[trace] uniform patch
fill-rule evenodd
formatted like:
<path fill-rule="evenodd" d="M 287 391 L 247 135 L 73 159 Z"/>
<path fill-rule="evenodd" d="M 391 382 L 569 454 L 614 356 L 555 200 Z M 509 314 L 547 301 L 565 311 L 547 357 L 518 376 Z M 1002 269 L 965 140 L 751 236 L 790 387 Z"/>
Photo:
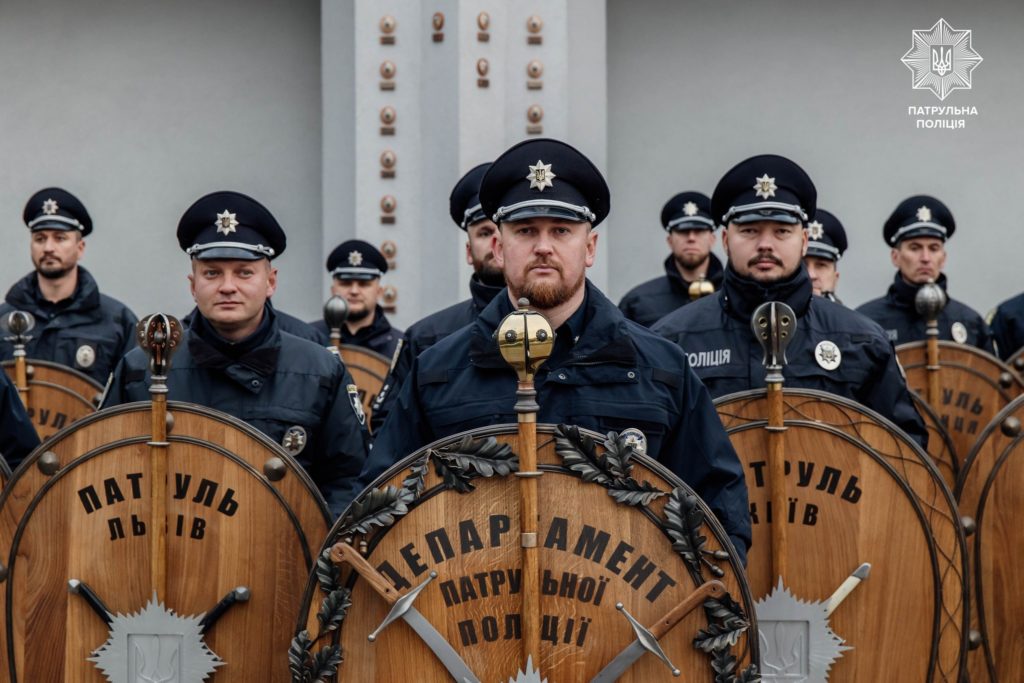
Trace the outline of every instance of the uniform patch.
<path fill-rule="evenodd" d="M 351 406 L 361 425 L 365 425 L 366 421 L 366 417 L 359 394 L 359 390 L 355 384 L 349 384 L 347 387 L 347 392 Z"/>
<path fill-rule="evenodd" d="M 286 451 L 294 457 L 300 454 L 306 445 L 308 440 L 306 430 L 298 424 L 288 428 L 283 436 L 281 444 Z"/>
<path fill-rule="evenodd" d="M 731 349 L 716 349 L 714 350 L 688 353 L 687 356 L 691 368 L 712 367 L 729 364 L 731 361 Z"/>
<path fill-rule="evenodd" d="M 640 429 L 631 427 L 624 430 L 620 433 L 620 437 L 624 437 L 626 444 L 632 447 L 637 454 L 646 454 L 647 448 L 647 438 Z"/>
<path fill-rule="evenodd" d="M 827 340 L 823 340 L 816 345 L 814 353 L 815 359 L 821 368 L 831 371 L 837 369 L 841 363 L 841 352 L 838 346 L 834 342 Z"/>
<path fill-rule="evenodd" d="M 94 348 L 86 344 L 84 344 L 78 348 L 75 355 L 76 363 L 79 367 L 88 368 L 92 366 L 96 359 L 96 354 Z"/>
<path fill-rule="evenodd" d="M 958 321 L 959 322 L 954 322 L 951 328 L 951 335 L 953 340 L 958 343 L 965 343 L 968 338 L 968 333 L 964 324 Z"/>

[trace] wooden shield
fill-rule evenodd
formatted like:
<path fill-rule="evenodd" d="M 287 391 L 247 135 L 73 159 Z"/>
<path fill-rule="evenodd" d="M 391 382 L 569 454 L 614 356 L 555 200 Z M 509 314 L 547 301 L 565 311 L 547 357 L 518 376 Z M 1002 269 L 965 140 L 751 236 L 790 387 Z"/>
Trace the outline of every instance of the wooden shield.
<path fill-rule="evenodd" d="M 719 523 L 686 485 L 651 459 L 633 454 L 624 437 L 606 436 L 573 428 L 538 425 L 539 551 L 541 634 L 540 662 L 532 661 L 540 677 L 518 677 L 529 672 L 521 633 L 522 571 L 519 525 L 518 437 L 515 424 L 478 429 L 438 441 L 401 461 L 361 494 L 331 532 L 303 604 L 309 614 L 290 650 L 294 681 L 314 680 L 338 643 L 344 656 L 337 678 L 342 681 L 451 681 L 453 677 L 408 623 L 391 623 L 372 643 L 366 638 L 388 615 L 388 603 L 346 564 L 335 566 L 327 558 L 331 545 L 341 540 L 363 550 L 369 564 L 404 595 L 436 572 L 438 576 L 417 595 L 414 606 L 456 651 L 475 679 L 486 683 L 511 680 L 590 681 L 637 637 L 617 603 L 644 626 L 656 624 L 697 589 L 718 578 L 731 596 L 699 604 L 660 639 L 661 648 L 686 681 L 715 681 L 712 665 L 728 673 L 720 680 L 733 681 L 757 659 L 757 643 L 747 639 L 750 596 L 734 551 Z M 674 681 L 671 670 L 654 656 L 645 653 L 616 680 L 627 682 Z"/>
<path fill-rule="evenodd" d="M 1021 617 L 1024 612 L 1024 566 L 1020 560 L 1024 555 L 1024 533 L 1020 521 L 1024 511 L 1024 440 L 1021 433 L 1021 421 L 1024 417 L 1024 397 L 1019 397 L 1002 410 L 982 432 L 975 448 L 965 461 L 957 491 L 961 512 L 975 521 L 976 529 L 968 541 L 970 547 L 973 606 L 972 626 L 982 634 L 982 646 L 969 654 L 970 681 L 977 683 L 1018 681 L 1024 666 L 1024 633 L 1021 629 Z"/>
<path fill-rule="evenodd" d="M 909 390 L 914 404 L 925 425 L 928 435 L 928 454 L 932 459 L 950 490 L 955 488 L 959 476 L 960 462 L 953 442 L 937 413 L 931 407 L 917 392 Z"/>
<path fill-rule="evenodd" d="M 28 392 L 27 411 L 41 440 L 45 440 L 66 426 L 95 411 L 103 392 L 104 387 L 87 375 L 67 366 L 42 360 L 29 359 L 27 371 L 28 377 Z M 14 360 L 3 361 L 4 370 L 12 381 L 16 381 Z"/>
<path fill-rule="evenodd" d="M 787 518 L 787 560 L 790 571 L 781 581 L 796 600 L 814 603 L 827 600 L 861 562 L 871 563 L 870 575 L 833 613 L 826 625 L 850 648 L 831 664 L 830 681 L 960 682 L 967 623 L 964 541 L 952 495 L 928 456 L 892 423 L 852 401 L 814 390 L 786 390 L 784 394 Z M 769 621 L 767 604 L 776 612 L 785 607 L 776 576 L 771 576 L 772 548 L 766 456 L 768 450 L 767 403 L 764 389 L 719 398 L 716 408 L 746 470 L 753 526 L 753 544 L 748 557 L 748 579 L 758 603 L 763 671 L 780 673 L 774 680 L 788 680 L 783 674 L 799 674 L 800 659 L 775 618 Z M 827 639 L 819 638 L 825 654 L 835 654 Z"/>
<path fill-rule="evenodd" d="M 928 397 L 928 375 L 925 340 L 901 345 L 896 349 L 899 360 L 905 371 L 908 385 L 931 405 L 952 440 L 956 456 L 961 462 L 973 447 L 982 429 L 1012 400 L 1024 391 L 1024 384 L 1016 373 L 995 357 L 972 346 L 946 341 L 939 341 L 939 391 L 937 397 Z"/>
<path fill-rule="evenodd" d="M 236 418 L 192 404 L 168 403 L 167 490 L 166 594 L 158 597 L 166 608 L 147 605 L 155 593 L 151 580 L 151 481 L 150 411 L 148 402 L 128 404 L 85 417 L 57 434 L 31 454 L 0 497 L 0 556 L 3 582 L 0 594 L 0 669 L 10 682 L 74 681 L 98 683 L 109 681 L 204 680 L 198 672 L 214 655 L 222 661 L 215 674 L 216 682 L 286 681 L 289 663 L 279 653 L 288 647 L 307 576 L 329 522 L 324 502 L 307 474 L 276 444 Z M 212 612 L 220 600 L 240 585 L 249 589 L 249 601 L 236 604 L 202 634 L 193 616 Z M 72 579 L 87 585 L 117 619 L 109 627 L 80 593 L 68 593 Z"/>
<path fill-rule="evenodd" d="M 373 402 L 383 385 L 390 368 L 390 359 L 379 353 L 359 346 L 342 344 L 338 347 L 343 360 L 356 384 L 366 417 L 366 424 L 369 429 Z"/>

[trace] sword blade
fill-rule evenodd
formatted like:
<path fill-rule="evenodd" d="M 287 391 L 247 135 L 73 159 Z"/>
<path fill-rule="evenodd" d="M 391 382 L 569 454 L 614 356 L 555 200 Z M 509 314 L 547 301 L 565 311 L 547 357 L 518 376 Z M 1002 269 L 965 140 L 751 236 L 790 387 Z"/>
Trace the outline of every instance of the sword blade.
<path fill-rule="evenodd" d="M 480 683 L 479 679 L 469 668 L 456 651 L 450 644 L 424 616 L 414 607 L 410 607 L 408 611 L 403 614 L 402 618 L 430 649 L 458 683 Z"/>
<path fill-rule="evenodd" d="M 646 651 L 640 642 L 635 640 L 621 652 L 592 679 L 590 683 L 612 683 L 620 678 Z"/>

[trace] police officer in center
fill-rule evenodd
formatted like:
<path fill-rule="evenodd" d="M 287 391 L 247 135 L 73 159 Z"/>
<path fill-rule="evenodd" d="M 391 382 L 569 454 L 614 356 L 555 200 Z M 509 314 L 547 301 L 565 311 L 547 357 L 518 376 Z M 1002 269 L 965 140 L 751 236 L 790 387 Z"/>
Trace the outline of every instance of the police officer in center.
<path fill-rule="evenodd" d="M 169 400 L 187 401 L 215 408 L 243 420 L 284 446 L 308 471 L 336 515 L 347 505 L 351 481 L 363 466 L 367 445 L 365 420 L 355 385 L 340 359 L 323 347 L 280 330 L 275 312 L 266 302 L 276 289 L 277 271 L 270 262 L 286 248 L 286 235 L 270 212 L 258 202 L 240 193 L 223 191 L 201 197 L 183 215 L 176 230 L 180 247 L 191 257 L 190 287 L 198 308 L 173 358 L 168 378 Z M 102 406 L 149 400 L 149 360 L 143 349 L 135 348 L 118 365 Z"/>
<path fill-rule="evenodd" d="M 834 302 L 841 303 L 835 293 L 839 280 L 838 263 L 848 247 L 846 232 L 842 224 L 834 214 L 819 207 L 816 211 L 814 218 L 807 224 L 808 241 L 804 264 L 808 272 L 814 295 L 822 296 Z"/>
<path fill-rule="evenodd" d="M 619 307 L 627 318 L 647 327 L 674 310 L 720 288 L 723 275 L 722 263 L 711 251 L 715 238 L 716 224 L 710 213 L 710 199 L 700 192 L 683 192 L 672 197 L 662 208 L 661 218 L 671 252 L 664 262 L 665 275 L 640 284 L 628 292 L 619 303 Z"/>
<path fill-rule="evenodd" d="M 715 412 L 706 390 L 688 369 L 683 351 L 622 316 L 621 311 L 584 277 L 595 258 L 598 236 L 594 229 L 609 212 L 609 191 L 602 174 L 584 155 L 564 142 L 533 138 L 510 148 L 494 162 L 479 185 L 482 210 L 500 226 L 494 254 L 509 284 L 470 325 L 441 340 L 418 356 L 377 439 L 360 480 L 366 486 L 395 461 L 428 443 L 462 431 L 499 423 L 515 423 L 516 375 L 501 357 L 492 335 L 502 319 L 515 308 L 513 302 L 524 296 L 548 319 L 556 333 L 552 354 L 535 375 L 539 422 L 573 424 L 603 432 L 635 427 L 647 436 L 647 452 L 689 483 L 716 512 L 741 555 L 750 544 L 750 526 L 747 493 L 741 466 Z"/>
<path fill-rule="evenodd" d="M 915 299 L 918 289 L 927 282 L 936 282 L 945 292 L 948 278 L 942 273 L 946 258 L 945 242 L 954 234 L 956 226 L 953 216 L 945 204 L 932 196 L 916 195 L 901 201 L 883 226 L 883 237 L 891 249 L 891 260 L 897 271 L 886 295 L 861 305 L 857 310 L 881 325 L 891 340 L 897 345 L 926 339 L 926 321 L 916 312 Z M 938 319 L 939 339 L 966 343 L 989 352 L 994 352 L 990 332 L 983 318 L 967 305 L 950 298 Z"/>
<path fill-rule="evenodd" d="M 786 351 L 785 386 L 823 390 L 855 400 L 891 420 L 924 447 L 927 443 L 927 431 L 913 404 L 891 343 L 877 324 L 843 306 L 812 295 L 812 285 L 802 261 L 808 244 L 807 217 L 816 213 L 816 190 L 809 176 L 795 162 L 777 155 L 759 155 L 743 161 L 727 172 L 719 182 L 712 197 L 712 213 L 724 223 L 723 243 L 728 259 L 722 290 L 666 316 L 651 329 L 686 350 L 690 364 L 714 398 L 766 385 L 762 348 L 749 327 L 753 311 L 765 301 L 779 301 L 791 307 L 798 317 L 797 330 Z"/>
<path fill-rule="evenodd" d="M 363 240 L 349 240 L 337 246 L 328 257 L 326 267 L 332 278 L 331 293 L 346 300 L 348 307 L 348 316 L 340 330 L 342 343 L 362 347 L 391 358 L 402 338 L 402 331 L 391 325 L 378 301 L 383 292 L 380 279 L 388 270 L 388 262 L 377 248 Z M 330 333 L 323 319 L 310 323 L 319 333 L 326 335 Z"/>
<path fill-rule="evenodd" d="M 473 322 L 479 314 L 505 286 L 502 270 L 495 265 L 491 242 L 497 232 L 497 227 L 483 211 L 479 199 L 479 183 L 492 164 L 488 162 L 475 166 L 460 179 L 452 190 L 449 200 L 450 215 L 454 223 L 466 233 L 465 260 L 474 269 L 469 284 L 471 297 L 427 316 L 409 327 L 405 333 L 405 339 L 393 364 L 392 369 L 374 403 L 371 420 L 374 431 L 378 431 L 393 403 L 396 390 L 408 373 L 415 358 L 424 350 L 455 331 Z"/>
<path fill-rule="evenodd" d="M 100 383 L 105 383 L 118 360 L 134 346 L 136 316 L 121 302 L 100 292 L 95 279 L 79 262 L 85 251 L 85 239 L 93 230 L 92 220 L 84 205 L 74 195 L 60 188 L 46 188 L 34 194 L 24 207 L 23 218 L 30 231 L 30 250 L 35 269 L 12 286 L 0 308 L 0 320 L 6 320 L 7 314 L 15 310 L 25 311 L 35 316 L 35 324 L 26 347 L 28 357 L 59 363 L 84 373 Z M 13 358 L 13 347 L 3 329 L 0 333 L 0 360 Z"/>

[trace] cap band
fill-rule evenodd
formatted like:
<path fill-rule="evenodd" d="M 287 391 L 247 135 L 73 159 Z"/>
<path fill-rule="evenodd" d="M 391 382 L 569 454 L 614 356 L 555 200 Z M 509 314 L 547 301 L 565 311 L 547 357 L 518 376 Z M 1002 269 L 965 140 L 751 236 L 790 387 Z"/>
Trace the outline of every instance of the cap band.
<path fill-rule="evenodd" d="M 58 222 L 66 224 L 75 228 L 81 231 L 84 231 L 84 227 L 79 221 L 75 219 L 54 214 L 52 215 L 42 215 L 28 222 L 27 227 L 31 229 L 36 225 L 45 222 Z"/>
<path fill-rule="evenodd" d="M 461 226 L 464 229 L 478 221 L 486 219 L 486 214 L 483 213 L 481 204 L 477 202 L 477 204 L 466 209 L 464 213 L 464 217 Z"/>
<path fill-rule="evenodd" d="M 752 213 L 758 211 L 776 209 L 796 216 L 806 221 L 808 217 L 801 206 L 797 205 L 778 202 L 763 202 L 761 203 L 749 204 L 736 207 L 730 207 L 729 211 L 723 216 L 722 220 L 724 224 L 728 224 L 733 217 L 739 214 L 748 213 Z"/>
<path fill-rule="evenodd" d="M 233 248 L 259 254 L 271 259 L 275 254 L 275 250 L 271 247 L 260 244 L 255 245 L 247 243 L 239 242 L 220 241 L 202 244 L 195 244 L 187 249 L 185 253 L 190 256 L 202 253 L 204 251 L 216 248 Z"/>
<path fill-rule="evenodd" d="M 822 251 L 834 255 L 836 261 L 839 259 L 840 253 L 838 248 L 829 244 L 817 241 L 808 241 L 808 254 L 812 250 Z"/>
<path fill-rule="evenodd" d="M 331 271 L 331 275 L 336 278 L 343 279 L 360 279 L 353 276 L 370 276 L 371 278 L 380 278 L 383 274 L 378 268 L 348 267 L 337 267 Z M 345 276 L 351 276 L 346 278 Z"/>
<path fill-rule="evenodd" d="M 921 228 L 930 228 L 935 230 L 941 234 L 944 240 L 947 235 L 947 227 L 933 222 L 928 221 L 924 222 L 916 222 L 899 228 L 894 234 L 890 240 L 891 245 L 899 241 L 900 236 L 910 231 Z"/>
<path fill-rule="evenodd" d="M 684 216 L 669 221 L 666 227 L 667 230 L 671 230 L 682 224 L 689 224 L 694 223 L 706 226 L 708 228 L 714 230 L 716 227 L 713 221 L 709 218 L 702 216 Z M 699 228 L 699 226 L 694 227 Z"/>
<path fill-rule="evenodd" d="M 513 204 L 509 206 L 500 206 L 492 219 L 496 223 L 500 222 L 502 218 L 509 215 L 518 210 L 531 207 L 548 207 L 566 209 L 584 217 L 588 221 L 592 222 L 596 219 L 596 215 L 586 206 L 573 205 L 569 203 L 556 200 L 539 199 L 537 200 L 529 200 Z"/>

